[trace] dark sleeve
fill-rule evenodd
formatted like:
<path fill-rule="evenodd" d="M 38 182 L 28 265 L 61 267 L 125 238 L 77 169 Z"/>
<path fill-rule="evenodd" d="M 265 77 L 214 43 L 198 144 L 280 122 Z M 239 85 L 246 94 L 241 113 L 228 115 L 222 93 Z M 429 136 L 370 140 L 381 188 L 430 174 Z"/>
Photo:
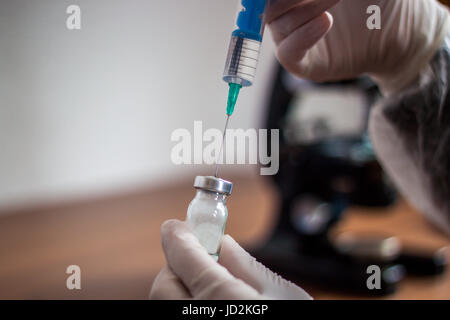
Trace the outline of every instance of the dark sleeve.
<path fill-rule="evenodd" d="M 450 233 L 450 104 L 448 93 L 450 78 L 450 50 L 446 44 L 441 47 L 419 79 L 405 91 L 383 101 L 373 113 L 371 121 L 371 133 L 375 141 L 375 148 L 381 161 L 407 199 L 433 221 L 446 231 Z M 384 124 L 374 123 L 377 121 L 385 122 Z M 411 184 L 421 184 L 420 186 Z"/>

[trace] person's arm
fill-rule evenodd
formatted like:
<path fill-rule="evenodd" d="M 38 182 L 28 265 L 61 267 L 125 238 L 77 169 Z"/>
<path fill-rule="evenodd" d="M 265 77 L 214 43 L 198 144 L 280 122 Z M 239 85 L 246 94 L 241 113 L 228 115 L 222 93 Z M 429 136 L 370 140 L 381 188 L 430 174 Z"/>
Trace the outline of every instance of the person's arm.
<path fill-rule="evenodd" d="M 450 48 L 446 43 L 438 51 L 432 60 L 416 81 L 406 89 L 393 96 L 382 101 L 372 109 L 370 120 L 370 132 L 375 149 L 384 168 L 392 178 L 401 192 L 407 199 L 439 228 L 450 234 L 450 99 L 447 93 L 450 87 Z"/>
<path fill-rule="evenodd" d="M 329 0 L 277 0 L 278 7 L 273 8 L 268 22 L 277 46 L 277 56 L 282 65 L 290 72 L 300 77 L 317 81 L 347 80 L 367 73 L 378 84 L 385 98 L 372 110 L 370 120 L 370 133 L 379 159 L 404 196 L 439 228 L 450 233 L 450 107 L 447 98 L 449 65 L 448 48 L 443 41 L 449 33 L 449 15 L 447 9 L 434 0 L 342 0 L 329 11 L 328 21 L 333 25 L 324 37 L 315 43 L 318 34 L 324 34 L 324 23 L 320 24 L 314 21 L 326 21 L 323 14 L 304 23 L 303 12 L 313 5 L 330 4 Z M 367 21 L 373 12 L 368 7 L 380 9 L 380 30 L 368 28 Z M 302 25 L 294 25 L 291 21 L 302 21 Z M 279 10 L 283 4 L 285 10 Z"/>

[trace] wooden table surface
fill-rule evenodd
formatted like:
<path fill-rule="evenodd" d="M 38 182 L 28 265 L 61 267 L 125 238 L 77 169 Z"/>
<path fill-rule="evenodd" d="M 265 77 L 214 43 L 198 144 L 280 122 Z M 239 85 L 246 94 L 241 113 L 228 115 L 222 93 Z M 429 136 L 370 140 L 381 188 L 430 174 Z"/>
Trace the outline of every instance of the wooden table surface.
<path fill-rule="evenodd" d="M 194 194 L 191 181 L 180 181 L 176 187 L 167 187 L 157 190 L 147 190 L 78 203 L 51 206 L 4 213 L 0 213 L 0 299 L 146 299 L 154 277 L 165 263 L 160 244 L 160 226 L 163 221 L 170 218 L 184 219 L 187 206 Z M 276 194 L 268 182 L 260 177 L 234 177 L 235 190 L 228 203 L 230 214 L 226 231 L 243 245 L 254 245 L 264 240 L 276 218 L 273 214 L 277 205 Z M 401 200 L 396 206 L 382 212 L 371 212 L 361 209 L 351 209 L 339 227 L 340 231 L 378 231 L 397 236 L 408 244 L 429 247 L 449 246 L 450 239 L 433 228 L 416 212 Z M 397 293 L 385 298 L 392 299 L 450 299 L 450 271 L 436 278 L 410 279 L 403 281 Z M 81 290 L 67 290 L 66 285 L 66 268 L 70 265 L 79 265 L 81 269 Z M 316 299 L 331 299 L 358 298 L 307 287 Z"/>

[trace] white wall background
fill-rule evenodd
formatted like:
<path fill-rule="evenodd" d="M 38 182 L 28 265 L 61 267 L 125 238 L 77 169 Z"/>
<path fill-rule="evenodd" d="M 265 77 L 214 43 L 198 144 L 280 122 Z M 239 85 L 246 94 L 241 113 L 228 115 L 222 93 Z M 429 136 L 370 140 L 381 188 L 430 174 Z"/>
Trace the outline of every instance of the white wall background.
<path fill-rule="evenodd" d="M 191 168 L 173 165 L 170 160 L 170 152 L 173 145 L 169 138 L 174 129 L 183 127 L 192 130 L 194 120 L 203 120 L 206 127 L 223 128 L 227 87 L 221 79 L 230 34 L 237 7 L 236 0 L 18 0 L 0 0 L 0 209 L 32 204 L 52 200 L 82 197 L 178 180 L 180 176 L 192 175 Z M 261 118 L 274 59 L 271 38 L 267 33 L 255 87 L 243 91 L 232 121 L 232 128 L 247 128 L 257 126 Z M 66 8 L 71 4 L 78 4 L 82 11 L 82 31 L 70 31 L 66 29 Z"/>

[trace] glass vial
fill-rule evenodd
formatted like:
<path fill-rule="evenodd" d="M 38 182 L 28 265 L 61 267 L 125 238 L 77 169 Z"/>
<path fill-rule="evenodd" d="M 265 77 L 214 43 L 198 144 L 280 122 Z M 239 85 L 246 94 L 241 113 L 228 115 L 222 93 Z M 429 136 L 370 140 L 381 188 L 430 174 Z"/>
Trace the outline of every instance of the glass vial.
<path fill-rule="evenodd" d="M 201 244 L 217 262 L 220 249 L 220 244 L 225 228 L 228 215 L 228 210 L 226 206 L 226 198 L 231 194 L 233 185 L 231 182 L 211 176 L 197 176 L 194 182 L 194 186 L 197 190 L 196 195 L 189 205 L 187 212 L 187 216 L 186 221 L 189 226 Z"/>

